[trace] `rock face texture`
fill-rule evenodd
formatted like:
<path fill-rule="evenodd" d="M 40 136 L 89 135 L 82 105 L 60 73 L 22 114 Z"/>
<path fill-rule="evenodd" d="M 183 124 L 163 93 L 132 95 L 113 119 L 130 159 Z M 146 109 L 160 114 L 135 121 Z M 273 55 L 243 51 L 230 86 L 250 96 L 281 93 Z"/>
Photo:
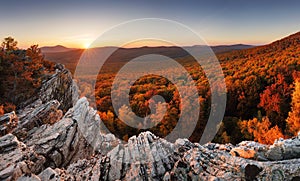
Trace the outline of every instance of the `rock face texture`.
<path fill-rule="evenodd" d="M 60 108 L 61 109 L 65 111 L 66 111 L 70 108 L 73 107 L 78 99 L 78 88 L 76 84 L 73 80 L 70 71 L 66 69 L 63 68 L 65 67 L 60 67 L 60 69 L 56 69 L 56 74 L 53 75 L 49 80 L 44 83 L 38 95 L 40 100 L 44 103 L 46 103 L 52 100 L 56 100 L 60 102 L 61 103 Z"/>
<path fill-rule="evenodd" d="M 0 136 L 2 136 L 16 127 L 18 123 L 18 118 L 14 111 L 9 113 L 3 115 L 3 116 L 0 117 Z"/>
<path fill-rule="evenodd" d="M 114 135 L 105 133 L 101 126 L 101 121 L 97 111 L 90 107 L 86 98 L 78 99 L 77 87 L 70 74 L 62 65 L 49 80 L 44 82 L 43 86 L 34 101 L 15 113 L 10 113 L 0 117 L 0 129 L 3 135 L 0 139 L 0 180 L 300 180 L 300 134 L 296 137 L 285 140 L 281 139 L 276 141 L 273 145 L 264 145 L 254 142 L 244 141 L 237 145 L 209 143 L 204 145 L 192 143 L 186 139 L 179 139 L 171 143 L 148 132 L 130 138 L 127 143 L 120 142 Z M 17 121 L 17 126 L 7 127 L 8 123 L 15 124 Z M 12 133 L 7 134 L 8 130 Z"/>

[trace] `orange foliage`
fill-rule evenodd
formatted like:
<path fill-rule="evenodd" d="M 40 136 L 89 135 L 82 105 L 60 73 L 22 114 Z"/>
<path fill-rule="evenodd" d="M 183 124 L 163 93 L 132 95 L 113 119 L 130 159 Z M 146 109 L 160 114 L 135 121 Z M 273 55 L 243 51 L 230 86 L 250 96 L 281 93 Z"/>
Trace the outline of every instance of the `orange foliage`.
<path fill-rule="evenodd" d="M 279 113 L 279 115 L 282 111 L 281 108 L 281 104 L 285 103 L 284 102 L 283 100 L 285 95 L 290 95 L 290 89 L 289 85 L 285 82 L 284 77 L 283 75 L 279 74 L 278 73 L 276 83 L 272 84 L 272 85 L 267 87 L 266 90 L 259 96 L 261 97 L 259 107 L 261 107 L 265 109 L 267 113 L 269 113 L 273 111 Z"/>
<path fill-rule="evenodd" d="M 295 82 L 295 87 L 294 91 L 292 95 L 292 109 L 290 113 L 289 111 L 289 116 L 286 121 L 287 121 L 288 127 L 288 132 L 289 132 L 293 135 L 297 135 L 297 134 L 300 130 L 300 78 L 297 78 Z"/>
<path fill-rule="evenodd" d="M 263 117 L 261 121 L 260 121 L 256 118 L 247 121 L 247 120 L 242 121 L 239 125 L 241 129 L 242 133 L 246 134 L 249 133 L 254 137 L 254 140 L 264 144 L 273 144 L 275 140 L 279 138 L 283 138 L 284 136 L 278 126 L 275 126 L 271 127 L 271 122 L 270 122 L 268 117 Z"/>
<path fill-rule="evenodd" d="M 285 130 L 286 124 L 285 120 L 288 116 L 290 109 L 292 77 L 293 72 L 297 72 L 300 67 L 299 61 L 300 53 L 300 36 L 295 36 L 265 46 L 261 46 L 245 50 L 234 51 L 217 55 L 220 61 L 225 77 L 227 91 L 227 103 L 225 115 L 226 123 L 224 123 L 224 129 L 217 135 L 221 139 L 214 139 L 223 142 L 229 142 L 236 143 L 242 140 L 249 139 L 254 132 L 242 134 L 237 124 L 239 119 L 246 120 L 256 117 L 260 119 L 264 116 L 269 117 L 268 121 L 264 120 L 260 125 L 262 130 L 267 129 L 265 132 L 261 131 L 255 132 L 255 139 L 270 143 L 282 135 L 281 130 Z M 156 75 L 148 75 L 141 77 L 131 86 L 129 96 L 130 102 L 130 106 L 134 114 L 143 117 L 150 114 L 149 99 L 155 95 L 161 95 L 166 100 L 167 106 L 167 110 L 163 118 L 157 125 L 149 130 L 160 136 L 165 136 L 173 129 L 179 119 L 182 108 L 180 97 L 176 88 L 173 83 L 166 79 Z M 129 128 L 124 125 L 119 125 L 120 120 L 116 116 L 112 106 L 111 87 L 114 77 L 118 71 L 127 61 L 126 56 L 136 55 L 134 54 L 141 50 L 125 50 L 127 55 L 121 54 L 117 58 L 106 62 L 99 73 L 95 87 L 95 92 L 96 104 L 101 118 L 106 124 L 110 126 L 112 132 L 117 132 L 126 137 Z M 211 106 L 211 96 L 210 87 L 206 74 L 201 67 L 196 64 L 190 56 L 176 59 L 190 74 L 193 78 L 197 87 L 199 96 L 203 99 L 199 102 L 201 106 L 201 111 L 198 122 L 193 134 L 190 138 L 193 141 L 198 141 L 201 136 L 210 112 Z M 179 72 L 171 68 L 163 70 L 165 74 L 180 77 Z M 85 96 L 90 97 L 87 86 L 82 86 L 82 91 Z M 109 112 L 114 115 L 108 122 L 105 116 Z M 269 140 L 263 141 L 263 138 L 259 138 L 258 133 L 265 135 Z M 132 135 L 136 134 L 141 130 L 136 129 L 131 132 Z M 128 115 L 125 108 L 124 108 L 122 116 Z M 188 125 L 189 120 L 185 119 Z M 293 42 L 290 44 L 285 42 Z M 85 81 L 83 77 L 83 85 Z M 187 92 L 191 90 L 184 90 Z"/>
<path fill-rule="evenodd" d="M 18 106 L 22 102 L 26 100 L 31 97 L 35 93 L 36 89 L 40 87 L 42 80 L 42 78 L 46 78 L 45 74 L 49 73 L 53 70 L 45 69 L 44 64 L 49 68 L 52 69 L 54 63 L 44 61 L 41 51 L 38 47 L 38 45 L 33 45 L 26 50 L 20 49 L 17 46 L 17 42 L 11 37 L 7 37 L 9 38 L 5 38 L 0 51 L 0 68 L 1 72 L 0 81 L 0 91 L 2 95 L 0 98 L 0 103 L 10 102 Z"/>
<path fill-rule="evenodd" d="M 2 105 L 0 105 L 0 116 L 1 116 L 5 113 L 4 110 L 4 106 Z"/>

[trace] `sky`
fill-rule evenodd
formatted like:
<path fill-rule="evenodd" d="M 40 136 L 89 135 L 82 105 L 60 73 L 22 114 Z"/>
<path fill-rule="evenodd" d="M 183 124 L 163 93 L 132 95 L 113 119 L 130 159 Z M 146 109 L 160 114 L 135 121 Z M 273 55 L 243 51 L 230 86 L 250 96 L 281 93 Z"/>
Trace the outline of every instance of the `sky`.
<path fill-rule="evenodd" d="M 1 25 L 0 38 L 3 39 L 8 36 L 13 36 L 19 43 L 19 47 L 25 48 L 33 44 L 38 44 L 41 46 L 63 45 L 68 47 L 83 48 L 87 46 L 103 33 L 114 26 L 129 20 L 145 18 L 161 18 L 176 21 L 189 27 L 202 37 L 209 45 L 232 44 L 236 44 L 240 43 L 257 45 L 266 44 L 296 32 L 300 31 L 300 1 L 293 0 L 287 1 L 270 0 L 270 1 L 263 0 L 241 1 L 236 0 L 186 1 L 179 1 L 175 0 L 171 1 L 161 0 L 143 1 L 131 0 L 101 1 L 97 0 L 85 1 L 81 0 L 51 1 L 40 1 L 32 0 L 22 1 L 11 0 L 7 1 L 2 1 L 0 5 L 0 21 Z M 184 43 L 192 45 L 193 41 Z"/>

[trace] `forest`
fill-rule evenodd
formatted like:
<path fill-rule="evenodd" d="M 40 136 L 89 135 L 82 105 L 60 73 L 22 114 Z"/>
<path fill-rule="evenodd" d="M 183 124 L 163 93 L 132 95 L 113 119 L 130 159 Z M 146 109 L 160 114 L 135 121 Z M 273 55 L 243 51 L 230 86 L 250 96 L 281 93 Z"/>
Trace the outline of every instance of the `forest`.
<path fill-rule="evenodd" d="M 300 33 L 298 33 L 268 45 L 256 47 L 244 50 L 238 50 L 225 53 L 216 54 L 221 64 L 225 77 L 227 92 L 227 103 L 225 115 L 218 132 L 213 141 L 221 143 L 238 143 L 244 140 L 254 140 L 261 143 L 272 144 L 277 138 L 287 138 L 296 135 L 300 128 L 299 106 L 300 48 Z M 139 116 L 144 117 L 150 113 L 151 96 L 160 95 L 164 97 L 167 105 L 157 105 L 156 109 L 156 113 L 163 112 L 159 110 L 167 106 L 167 112 L 156 126 L 148 129 L 158 135 L 163 137 L 170 133 L 175 126 L 180 116 L 180 100 L 178 91 L 172 83 L 165 78 L 154 75 L 151 75 L 142 77 L 136 81 L 130 90 L 130 106 L 134 113 Z M 136 129 L 125 125 L 120 119 L 121 115 L 127 115 L 128 111 L 128 107 L 123 106 L 118 110 L 120 115 L 118 118 L 112 106 L 111 93 L 111 86 L 115 77 L 115 73 L 120 69 L 116 66 L 111 66 L 115 63 L 108 60 L 98 75 L 97 82 L 95 86 L 95 96 L 97 109 L 102 120 L 112 133 L 118 133 L 121 138 L 125 139 L 146 130 L 140 129 Z M 211 94 L 209 84 L 204 72 L 198 64 L 196 64 L 192 57 L 185 56 L 177 58 L 177 62 L 181 63 L 191 75 L 197 86 L 199 97 L 199 102 L 201 109 L 197 126 L 189 140 L 193 141 L 199 141 L 207 121 L 210 108 Z M 176 74 L 176 70 L 172 69 L 165 69 L 166 74 Z M 89 90 L 85 89 L 82 93 L 84 95 L 89 95 Z M 113 71 L 111 67 L 115 67 Z"/>
<path fill-rule="evenodd" d="M 272 144 L 277 138 L 288 138 L 297 134 L 300 129 L 300 32 L 267 45 L 254 47 L 248 49 L 217 53 L 217 57 L 220 62 L 225 77 L 227 93 L 227 102 L 225 114 L 222 123 L 218 125 L 219 131 L 212 142 L 237 144 L 244 140 L 254 140 L 261 143 Z M 0 61 L 1 81 L 0 115 L 20 108 L 23 101 L 27 100 L 40 86 L 43 80 L 52 74 L 54 70 L 54 63 L 46 60 L 36 44 L 25 50 L 17 48 L 17 43 L 12 37 L 4 38 L 0 52 Z M 150 119 L 142 123 L 132 123 L 136 124 L 151 124 L 156 125 L 147 129 L 161 137 L 165 137 L 176 125 L 181 115 L 181 105 L 179 92 L 174 84 L 166 78 L 156 75 L 148 75 L 139 78 L 130 89 L 130 107 L 137 116 L 144 117 L 150 114 L 150 107 L 153 103 L 151 98 L 155 95 L 160 95 L 165 99 L 166 103 L 160 103 L 155 106 L 155 114 L 151 114 Z M 121 120 L 125 115 L 130 120 L 129 107 L 121 105 L 117 115 L 112 106 L 111 89 L 117 71 L 126 63 L 116 51 L 115 53 L 117 58 L 107 61 L 98 74 L 95 87 L 91 86 L 88 75 L 77 80 L 81 91 L 81 95 L 91 99 L 91 91 L 95 89 L 95 105 L 102 120 L 108 129 L 124 140 L 145 130 L 128 126 Z M 208 118 L 211 107 L 211 97 L 210 86 L 204 71 L 191 56 L 176 52 L 182 56 L 172 57 L 187 70 L 197 87 L 199 97 L 198 101 L 201 108 L 196 128 L 189 139 L 194 142 L 198 141 L 201 137 Z M 70 62 L 65 66 L 74 73 L 77 61 Z M 164 74 L 180 76 L 176 74 L 177 69 L 164 69 Z M 167 109 L 166 114 L 161 115 L 165 107 Z M 135 57 L 143 53 L 132 55 L 126 55 Z M 158 121 L 156 117 L 164 117 Z"/>

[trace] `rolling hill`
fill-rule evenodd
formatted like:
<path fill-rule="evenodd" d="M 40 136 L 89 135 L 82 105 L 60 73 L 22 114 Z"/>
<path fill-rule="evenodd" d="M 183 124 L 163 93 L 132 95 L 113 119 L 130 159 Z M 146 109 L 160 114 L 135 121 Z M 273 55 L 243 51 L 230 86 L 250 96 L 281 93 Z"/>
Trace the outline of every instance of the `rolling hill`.
<path fill-rule="evenodd" d="M 189 55 L 186 51 L 179 47 L 165 47 L 151 47 L 129 48 L 119 48 L 110 58 L 110 62 L 116 63 L 119 62 L 126 62 L 136 57 L 147 54 L 159 54 L 167 56 L 174 59 L 189 56 Z M 52 61 L 56 63 L 61 63 L 65 65 L 69 69 L 74 72 L 75 67 L 85 49 L 75 49 L 63 47 L 58 45 L 54 47 L 43 47 L 42 52 L 47 60 Z M 216 54 L 228 52 L 235 50 L 239 50 L 251 48 L 254 46 L 250 45 L 237 44 L 235 45 L 229 45 L 211 46 L 212 49 Z M 93 52 L 94 51 L 103 51 L 108 50 L 116 47 L 103 47 L 101 48 L 94 48 Z M 197 48 L 200 52 L 204 47 L 200 45 L 196 45 L 198 46 L 184 47 L 186 49 L 193 49 Z M 91 65 L 95 62 L 90 62 Z"/>
<path fill-rule="evenodd" d="M 74 50 L 74 48 L 68 48 L 64 46 L 60 45 L 55 45 L 57 46 L 47 46 L 41 47 L 42 54 L 43 53 L 53 53 L 66 52 L 72 50 Z"/>

